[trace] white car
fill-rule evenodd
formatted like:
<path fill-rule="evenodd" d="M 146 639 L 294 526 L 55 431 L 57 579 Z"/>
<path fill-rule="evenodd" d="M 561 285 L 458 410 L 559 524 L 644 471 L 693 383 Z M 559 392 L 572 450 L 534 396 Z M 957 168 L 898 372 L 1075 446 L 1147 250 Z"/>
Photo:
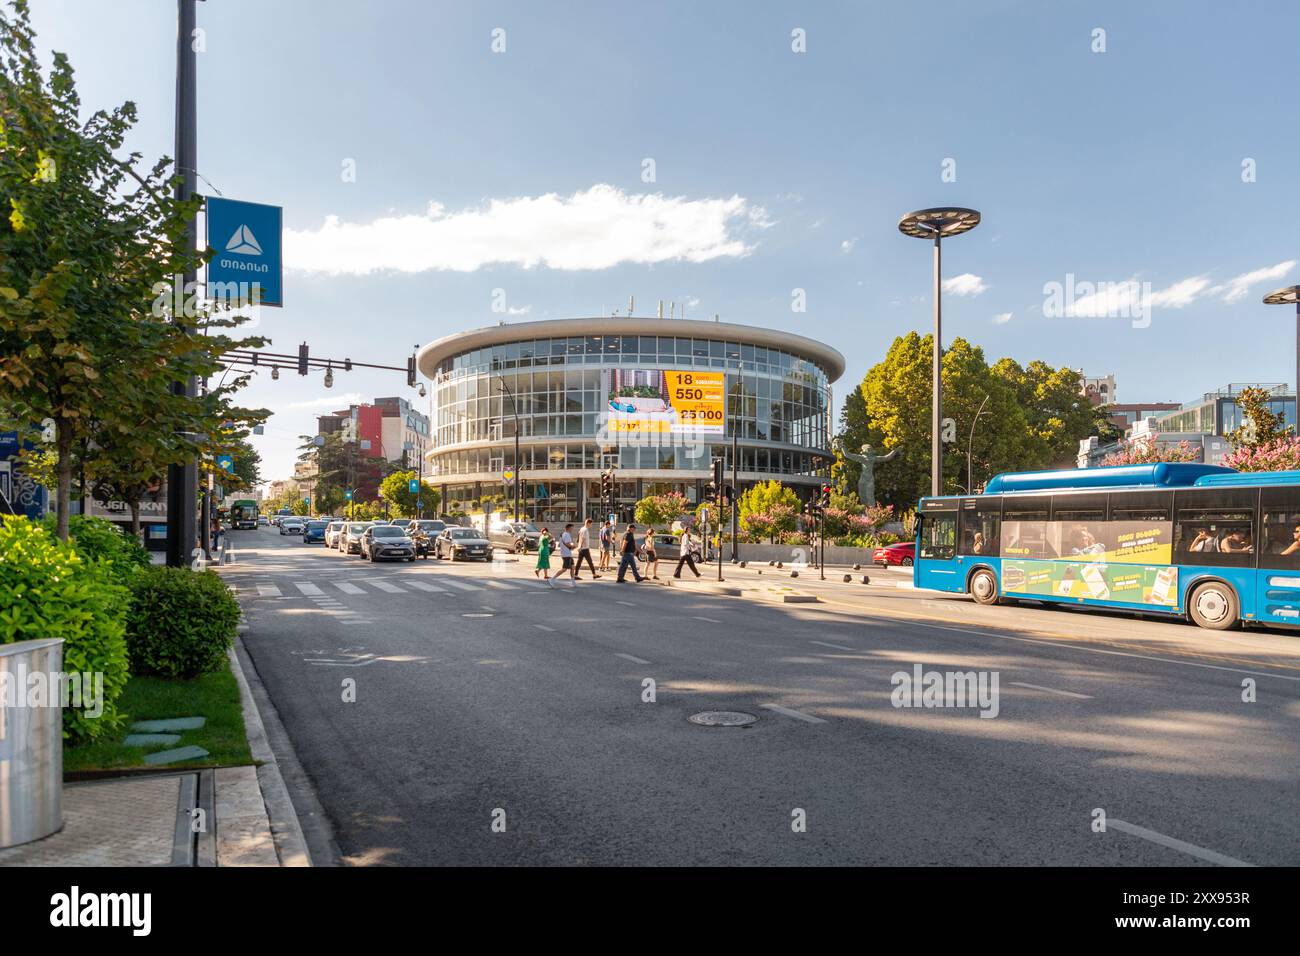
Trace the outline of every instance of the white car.
<path fill-rule="evenodd" d="M 327 548 L 333 549 L 337 547 L 338 541 L 338 537 L 346 522 L 340 521 L 332 521 L 326 527 L 324 542 Z"/>
<path fill-rule="evenodd" d="M 306 523 L 306 519 L 298 516 L 284 516 L 279 523 L 280 535 L 293 534 L 302 534 Z"/>

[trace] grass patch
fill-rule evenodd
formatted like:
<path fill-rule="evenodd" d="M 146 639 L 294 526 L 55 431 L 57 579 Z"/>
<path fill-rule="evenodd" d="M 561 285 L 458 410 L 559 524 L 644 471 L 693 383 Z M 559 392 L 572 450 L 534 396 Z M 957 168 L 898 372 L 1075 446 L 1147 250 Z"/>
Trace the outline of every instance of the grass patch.
<path fill-rule="evenodd" d="M 125 729 L 115 740 L 105 740 L 74 747 L 65 744 L 63 756 L 64 773 L 147 767 L 143 759 L 147 754 L 193 744 L 208 750 L 209 757 L 165 765 L 166 770 L 246 765 L 253 763 L 246 736 L 238 686 L 227 660 L 219 671 L 188 680 L 173 680 L 154 677 L 132 676 L 117 703 L 118 711 L 129 715 L 128 724 L 135 721 L 193 716 L 206 716 L 207 721 L 201 729 L 179 732 L 181 740 L 172 746 L 126 747 L 121 742 L 129 731 Z"/>

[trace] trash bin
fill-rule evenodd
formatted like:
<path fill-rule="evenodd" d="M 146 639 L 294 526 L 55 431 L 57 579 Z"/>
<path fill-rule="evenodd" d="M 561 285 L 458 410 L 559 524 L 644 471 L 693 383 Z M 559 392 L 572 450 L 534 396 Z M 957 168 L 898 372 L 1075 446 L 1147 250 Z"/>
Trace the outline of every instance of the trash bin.
<path fill-rule="evenodd" d="M 0 645 L 0 850 L 46 837 L 63 827 L 61 800 L 62 778 L 62 709 L 60 705 L 63 642 L 62 638 L 26 641 Z M 29 706 L 29 675 L 42 674 L 46 683 L 44 701 L 30 700 L 45 706 Z"/>

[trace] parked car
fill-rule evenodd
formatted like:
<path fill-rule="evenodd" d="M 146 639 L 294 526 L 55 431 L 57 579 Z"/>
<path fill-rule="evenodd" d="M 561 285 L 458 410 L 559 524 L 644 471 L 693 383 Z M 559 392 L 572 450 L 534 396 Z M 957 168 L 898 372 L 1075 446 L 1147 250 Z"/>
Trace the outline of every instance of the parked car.
<path fill-rule="evenodd" d="M 345 554 L 361 553 L 361 538 L 365 531 L 372 526 L 372 522 L 364 521 L 346 523 L 338 538 L 338 549 Z"/>
<path fill-rule="evenodd" d="M 320 520 L 310 520 L 306 522 L 303 533 L 303 543 L 324 542 L 325 538 L 325 531 L 330 523 Z"/>
<path fill-rule="evenodd" d="M 491 552 L 491 545 L 483 533 L 473 528 L 452 527 L 445 530 L 436 540 L 435 557 L 440 558 L 446 557 L 453 561 L 460 560 L 490 560 Z"/>
<path fill-rule="evenodd" d="M 344 526 L 345 522 L 336 520 L 327 523 L 323 539 L 327 548 L 336 548 L 339 534 Z"/>
<path fill-rule="evenodd" d="M 303 534 L 306 523 L 306 519 L 296 516 L 285 516 L 279 523 L 280 535 L 293 534 Z"/>
<path fill-rule="evenodd" d="M 396 560 L 415 561 L 415 549 L 414 542 L 403 529 L 387 525 L 373 525 L 364 531 L 360 539 L 361 558 L 374 562 L 380 560 Z"/>
<path fill-rule="evenodd" d="M 417 555 L 427 559 L 430 552 L 434 550 L 436 538 L 447 528 L 445 522 L 435 519 L 420 519 L 412 522 L 407 529 L 408 535 L 412 537 Z"/>
<path fill-rule="evenodd" d="M 540 537 L 540 530 L 529 522 L 501 521 L 493 524 L 490 528 L 487 536 L 493 548 L 502 548 L 516 554 L 537 550 Z"/>
<path fill-rule="evenodd" d="M 914 564 L 915 550 L 915 542 L 907 541 L 876 548 L 873 553 L 873 564 L 886 567 L 891 566 L 905 566 L 909 567 Z"/>

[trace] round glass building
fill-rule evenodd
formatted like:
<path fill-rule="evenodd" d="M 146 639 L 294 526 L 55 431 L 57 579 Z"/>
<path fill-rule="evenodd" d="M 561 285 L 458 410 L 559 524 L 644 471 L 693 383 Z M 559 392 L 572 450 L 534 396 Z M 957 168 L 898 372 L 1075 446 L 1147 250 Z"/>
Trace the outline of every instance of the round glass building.
<path fill-rule="evenodd" d="M 506 324 L 451 335 L 428 344 L 417 354 L 418 369 L 433 382 L 431 450 L 425 455 L 425 481 L 441 489 L 443 512 L 474 512 L 490 501 L 492 511 L 512 511 L 517 487 L 523 518 L 552 522 L 602 516 L 601 474 L 612 466 L 619 520 L 627 520 L 640 497 L 674 491 L 699 502 L 715 457 L 723 459 L 727 484 L 731 482 L 734 435 L 740 488 L 771 478 L 806 490 L 816 487 L 832 461 L 832 383 L 843 373 L 845 362 L 839 351 L 809 338 L 776 330 L 709 321 L 617 317 L 555 320 Z"/>

